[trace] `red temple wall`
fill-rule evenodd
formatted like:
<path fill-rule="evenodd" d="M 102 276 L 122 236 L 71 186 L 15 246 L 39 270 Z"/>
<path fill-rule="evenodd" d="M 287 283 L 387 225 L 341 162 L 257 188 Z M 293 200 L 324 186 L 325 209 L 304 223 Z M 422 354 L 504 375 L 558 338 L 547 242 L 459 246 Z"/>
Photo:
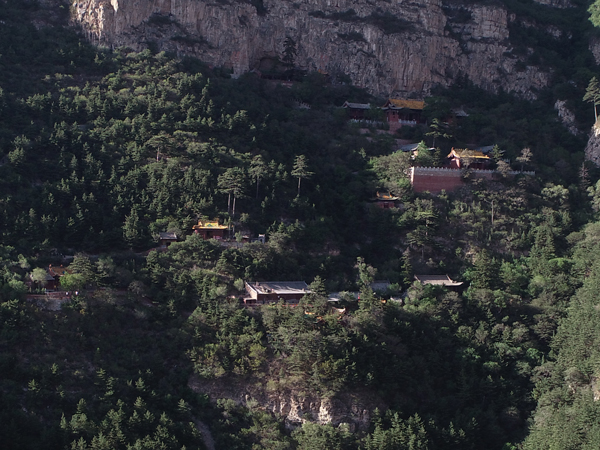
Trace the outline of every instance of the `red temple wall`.
<path fill-rule="evenodd" d="M 451 175 L 427 175 L 415 174 L 412 185 L 415 192 L 423 192 L 428 191 L 434 193 L 440 192 L 443 190 L 450 191 L 463 185 L 462 177 Z"/>
<path fill-rule="evenodd" d="M 463 171 L 458 169 L 438 168 L 431 168 L 415 167 L 411 169 L 411 184 L 415 192 L 423 192 L 428 191 L 432 193 L 438 193 L 443 190 L 448 191 L 454 190 L 464 184 L 462 177 Z M 494 171 L 488 170 L 483 170 L 479 171 L 473 171 L 472 174 L 474 177 L 492 179 L 494 175 Z"/>

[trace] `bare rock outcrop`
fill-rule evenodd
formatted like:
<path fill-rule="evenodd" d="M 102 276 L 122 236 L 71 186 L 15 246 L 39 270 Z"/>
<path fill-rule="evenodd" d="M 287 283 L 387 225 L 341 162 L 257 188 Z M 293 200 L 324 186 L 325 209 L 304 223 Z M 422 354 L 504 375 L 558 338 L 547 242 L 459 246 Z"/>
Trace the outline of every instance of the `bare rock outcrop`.
<path fill-rule="evenodd" d="M 592 36 L 590 39 L 589 44 L 589 48 L 592 53 L 594 57 L 596 64 L 600 64 L 600 38 L 596 37 L 597 36 Z"/>
<path fill-rule="evenodd" d="M 503 89 L 531 98 L 536 90 L 548 86 L 550 74 L 524 62 L 525 55 L 513 55 L 508 32 L 509 14 L 501 5 L 446 2 L 439 0 L 398 1 L 340 0 L 153 0 L 77 0 L 71 7 L 72 20 L 81 25 L 91 41 L 101 46 L 114 47 L 126 46 L 138 51 L 150 46 L 184 55 L 196 56 L 211 65 L 230 68 L 235 76 L 259 67 L 262 59 L 281 57 L 285 38 L 290 36 L 297 44 L 296 66 L 307 70 L 324 72 L 334 76 L 344 74 L 350 76 L 352 82 L 382 96 L 424 96 L 437 84 L 448 85 L 460 75 L 465 75 L 477 85 L 492 91 Z"/>
<path fill-rule="evenodd" d="M 591 134 L 585 149 L 585 159 L 592 162 L 597 166 L 600 167 L 600 122 L 596 122 L 592 128 Z"/>
<path fill-rule="evenodd" d="M 366 429 L 369 425 L 372 413 L 377 408 L 383 410 L 387 408 L 386 404 L 370 395 L 353 392 L 338 393 L 333 397 L 326 397 L 291 389 L 268 389 L 255 381 L 247 380 L 243 383 L 227 382 L 220 380 L 207 380 L 192 376 L 189 381 L 189 387 L 195 391 L 207 394 L 212 401 L 225 398 L 248 407 L 255 407 L 259 404 L 262 409 L 268 410 L 285 421 L 286 426 L 294 428 L 308 421 L 321 424 L 331 424 L 335 426 L 346 424 L 350 430 Z"/>
<path fill-rule="evenodd" d="M 559 119 L 572 135 L 577 135 L 581 133 L 577 126 L 577 122 L 574 114 L 567 106 L 567 102 L 564 100 L 556 100 L 554 107 L 557 112 Z"/>

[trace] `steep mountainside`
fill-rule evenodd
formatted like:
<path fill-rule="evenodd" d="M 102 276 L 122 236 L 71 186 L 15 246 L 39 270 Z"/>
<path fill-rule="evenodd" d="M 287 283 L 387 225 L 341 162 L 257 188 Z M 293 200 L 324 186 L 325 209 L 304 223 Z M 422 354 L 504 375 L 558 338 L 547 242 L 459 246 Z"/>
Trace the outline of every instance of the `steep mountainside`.
<path fill-rule="evenodd" d="M 471 58 L 467 31 L 476 25 L 474 10 L 503 13 L 509 28 L 487 44 L 513 50 L 499 56 L 527 74 L 527 65 L 545 68 L 549 86 L 532 102 L 504 92 L 492 94 L 462 79 L 428 99 L 429 126 L 403 127 L 400 136 L 425 142 L 416 158 L 397 149 L 398 140 L 378 128 L 360 128 L 339 105 L 345 100 L 372 101 L 368 93 L 347 84 L 329 84 L 315 72 L 288 88 L 252 75 L 232 79 L 224 70 L 161 52 L 101 51 L 66 25 L 69 11 L 62 0 L 0 0 L 0 437 L 4 450 L 124 449 L 331 450 L 461 449 L 520 450 L 600 449 L 600 351 L 600 259 L 600 171 L 583 164 L 584 135 L 575 131 L 591 127 L 594 105 L 582 101 L 591 77 L 600 75 L 588 47 L 583 7 L 559 9 L 523 0 L 503 0 L 506 7 L 440 8 L 439 18 L 451 17 L 461 54 Z M 414 192 L 406 175 L 413 165 L 441 166 L 451 150 L 468 144 L 492 145 L 490 166 L 499 169 L 494 180 L 481 179 L 466 169 L 464 186 L 440 196 Z M 340 16 L 330 10 L 304 18 L 317 24 L 336 23 L 347 45 L 367 45 L 367 29 L 387 40 L 403 38 L 416 46 L 434 35 L 418 36 L 382 10 L 368 9 Z M 213 24 L 213 34 L 188 34 L 169 9 L 140 19 L 143 45 L 156 48 L 187 44 L 217 58 L 218 35 L 233 48 L 235 32 Z M 296 307 L 282 303 L 244 308 L 245 281 L 305 280 L 311 291 Z M 296 66 L 308 67 L 305 34 L 284 28 L 272 41 L 271 60 L 282 53 L 284 35 L 297 42 Z M 193 226 L 208 217 L 235 227 L 235 240 L 202 239 Z M 274 9 L 257 3 L 211 6 L 214 12 L 246 9 L 256 23 L 265 23 Z M 463 282 L 458 290 L 415 282 L 414 274 L 444 275 Z M 399 198 L 398 207 L 380 208 L 372 201 L 379 191 Z M 115 27 L 127 6 L 105 4 Z M 160 235 L 176 234 L 180 241 L 162 249 Z M 386 294 L 372 291 L 374 280 L 390 280 Z M 445 123 L 449 110 L 460 107 L 468 114 Z M 416 23 L 435 17 L 413 5 Z M 340 301 L 332 305 L 327 294 L 340 291 Z M 266 242 L 244 242 L 261 233 Z M 507 177 L 511 170 L 536 172 Z"/>
<path fill-rule="evenodd" d="M 511 42 L 511 29 L 533 29 L 549 41 L 569 41 L 573 35 L 553 25 L 545 24 L 510 11 L 500 3 L 449 2 L 438 0 L 401 1 L 333 0 L 261 0 L 243 1 L 153 0 L 135 1 L 113 0 L 82 0 L 73 4 L 71 13 L 74 21 L 79 22 L 94 43 L 112 47 L 127 46 L 140 50 L 149 46 L 179 54 L 196 56 L 212 65 L 231 68 L 235 75 L 264 66 L 265 60 L 282 56 L 284 39 L 291 37 L 297 45 L 296 67 L 335 75 L 348 74 L 355 85 L 367 87 L 371 92 L 384 96 L 425 95 L 435 84 L 448 85 L 459 75 L 464 74 L 477 85 L 494 92 L 501 88 L 531 98 L 536 89 L 549 85 L 553 69 L 530 56 L 535 52 L 523 42 L 518 43 L 518 50 Z M 549 10 L 562 7 L 571 12 L 570 3 L 563 1 L 546 1 L 542 4 L 531 3 L 528 7 Z"/>

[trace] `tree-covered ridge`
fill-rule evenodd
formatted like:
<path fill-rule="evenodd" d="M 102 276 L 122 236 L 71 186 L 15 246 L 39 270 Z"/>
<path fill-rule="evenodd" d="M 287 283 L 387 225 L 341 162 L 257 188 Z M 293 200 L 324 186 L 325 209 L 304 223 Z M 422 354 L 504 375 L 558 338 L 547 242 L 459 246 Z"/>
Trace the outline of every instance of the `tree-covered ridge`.
<path fill-rule="evenodd" d="M 3 206 L 12 220 L 4 225 L 5 233 L 22 237 L 43 233 L 50 246 L 69 246 L 97 250 L 121 244 L 140 246 L 163 225 L 155 221 L 180 221 L 179 228 L 186 231 L 198 215 L 213 217 L 224 210 L 221 197 L 235 186 L 243 212 L 251 212 L 248 227 L 261 231 L 288 212 L 293 177 L 300 183 L 303 177 L 294 177 L 294 161 L 300 156 L 308 161 L 310 171 L 317 170 L 316 182 L 305 191 L 306 202 L 294 203 L 294 217 L 336 218 L 336 234 L 352 222 L 358 229 L 361 211 L 353 206 L 374 188 L 363 176 L 366 167 L 364 155 L 379 155 L 389 150 L 385 142 L 370 142 L 345 127 L 341 115 L 330 115 L 326 108 L 358 93 L 350 88 L 325 86 L 323 77 L 314 74 L 311 82 L 299 84 L 292 91 L 273 88 L 249 77 L 239 81 L 226 80 L 191 61 L 177 62 L 163 55 L 120 53 L 113 55 L 100 53 L 76 41 L 66 30 L 62 41 L 50 49 L 68 56 L 52 58 L 56 72 L 29 78 L 27 89 L 6 79 L 4 100 L 6 115 L 2 147 L 9 165 L 4 183 L 15 195 Z M 467 92 L 463 85 L 463 96 L 450 92 L 443 98 L 442 108 L 431 107 L 434 118 L 450 106 L 471 97 L 475 113 L 451 134 L 457 144 L 474 140 L 501 141 L 514 161 L 520 145 L 532 147 L 548 176 L 573 181 L 582 156 L 568 152 L 580 142 L 566 135 L 562 127 L 549 126 L 534 118 L 548 107 L 541 103 L 530 107 L 525 101 L 511 107 L 512 98 L 489 99 L 481 92 Z M 49 43 L 53 28 L 34 29 L 25 25 L 8 27 L 5 41 L 12 57 L 4 60 L 10 75 L 16 67 L 30 63 L 30 40 L 41 48 Z M 299 99 L 313 105 L 312 111 L 292 108 Z M 179 218 L 190 217 L 184 224 Z M 254 196 L 256 201 L 243 200 Z"/>
<path fill-rule="evenodd" d="M 471 270 L 472 286 L 464 295 L 415 285 L 402 305 L 392 302 L 383 303 L 367 288 L 373 272 L 359 263 L 360 304 L 347 303 L 345 313 L 329 309 L 320 280 L 311 285 L 312 293 L 297 309 L 278 304 L 252 313 L 225 297 L 236 275 L 230 262 L 254 253 L 254 264 L 265 264 L 255 256 L 273 251 L 276 244 L 246 246 L 234 251 L 192 236 L 163 253 L 152 252 L 147 258 L 91 261 L 79 255 L 71 265 L 91 283 L 111 284 L 134 278 L 125 294 L 110 290 L 87 291 L 61 313 L 44 313 L 16 300 L 2 303 L 4 391 L 8 411 L 27 401 L 27 412 L 43 406 L 46 425 L 39 429 L 34 415 L 17 415 L 40 433 L 54 433 L 55 445 L 74 440 L 84 444 L 147 441 L 150 449 L 160 439 L 181 443 L 194 438 L 193 428 L 174 428 L 168 423 L 182 424 L 199 418 L 210 423 L 218 441 L 243 448 L 257 439 L 267 448 L 280 448 L 326 437 L 341 448 L 369 448 L 418 439 L 425 448 L 478 448 L 483 445 L 500 448 L 502 442 L 520 439 L 531 403 L 529 378 L 543 362 L 555 321 L 561 314 L 565 286 L 577 286 L 579 269 L 571 272 L 572 263 L 550 263 L 549 269 L 537 266 L 547 260 L 535 256 L 502 262 L 482 251 Z M 392 408 L 381 421 L 374 420 L 372 434 L 345 434 L 344 429 L 300 430 L 290 438 L 281 430 L 269 435 L 275 442 L 266 443 L 265 433 L 276 423 L 256 406 L 248 412 L 223 402 L 226 420 L 220 424 L 219 414 L 185 388 L 190 375 L 236 383 L 243 381 L 282 395 L 297 390 L 330 397 L 354 391 L 372 391 L 382 408 Z M 18 273 L 26 272 L 28 260 L 13 253 L 4 264 L 14 269 L 5 272 L 4 299 L 19 297 Z M 17 344 L 29 358 L 13 355 L 10 345 Z M 23 395 L 8 394 L 12 385 L 26 387 Z M 44 355 L 47 369 L 40 365 L 34 351 Z M 567 276 L 567 281 L 556 287 L 552 281 Z M 552 279 L 544 279 L 544 270 L 550 269 Z M 38 433 L 30 435 L 34 449 Z M 13 425 L 5 432 L 18 433 Z M 140 299 L 153 298 L 152 305 Z"/>
<path fill-rule="evenodd" d="M 583 284 L 573 297 L 567 310 L 567 317 L 562 321 L 552 345 L 554 358 L 536 369 L 534 379 L 536 383 L 535 396 L 538 403 L 531 434 L 525 442 L 526 449 L 548 448 L 597 448 L 599 441 L 597 418 L 598 410 L 597 401 L 598 397 L 597 378 L 598 367 L 597 336 L 598 261 L 596 255 L 598 247 L 598 223 L 589 223 L 583 231 L 570 236 L 575 245 L 572 259 L 573 271 L 583 278 Z"/>
<path fill-rule="evenodd" d="M 571 135 L 555 120 L 553 92 L 532 103 L 484 93 L 464 81 L 428 100 L 426 112 L 441 127 L 404 129 L 405 137 L 430 142 L 435 131 L 437 151 L 421 153 L 415 160 L 394 149 L 393 137 L 355 128 L 337 106 L 348 100 L 380 102 L 357 88 L 331 85 L 318 73 L 288 89 L 248 76 L 235 80 L 192 59 L 121 49 L 112 53 L 90 48 L 68 29 L 30 26 L 28 20 L 40 17 L 39 5 L 8 1 L 0 11 L 0 88 L 0 416 L 0 440 L 9 448 L 205 448 L 208 428 L 217 448 L 274 449 L 503 448 L 506 442 L 528 448 L 595 447 L 595 290 L 598 189 L 595 171 L 582 165 L 582 138 Z M 258 397 L 303 395 L 323 399 L 357 398 L 372 407 L 369 423 L 358 429 L 349 415 L 342 424 L 318 425 L 310 415 L 292 431 L 268 406 L 250 398 L 242 405 L 228 397 L 211 401 L 197 386 L 241 386 Z M 438 165 L 451 148 L 472 142 L 499 144 L 492 155 L 501 175 L 491 183 L 469 178 L 462 189 L 434 197 L 412 193 L 405 173 L 412 164 Z M 311 294 L 296 308 L 277 304 L 254 310 L 240 307 L 244 279 L 311 281 Z M 221 245 L 190 233 L 198 218 L 218 218 L 243 231 L 267 233 L 267 243 Z M 58 310 L 25 299 L 29 291 L 43 291 L 47 265 L 67 262 L 72 272 L 61 279 L 62 287 L 76 294 Z M 466 283 L 464 292 L 413 283 L 413 274 L 445 272 Z M 401 207 L 383 211 L 369 203 L 378 189 L 401 197 Z M 158 232 L 175 231 L 182 239 L 164 251 L 151 250 Z M 360 291 L 360 303 L 351 295 L 333 309 L 326 294 L 335 290 Z M 502 177 L 502 164 L 536 170 L 536 176 Z M 470 116 L 446 126 L 441 119 L 454 107 L 468 108 Z M 369 285 L 376 278 L 392 282 L 390 293 L 374 293 Z M 73 260 L 62 260 L 61 252 L 77 254 Z M 536 400 L 539 404 L 526 439 Z M 310 110 L 297 108 L 300 102 L 312 105 Z"/>
<path fill-rule="evenodd" d="M 316 133 L 318 125 L 326 133 L 328 121 L 334 129 L 342 125 L 325 116 L 317 125 L 313 114 L 291 109 L 293 98 L 287 91 L 270 93 L 270 103 L 277 105 L 266 114 L 268 103 L 255 94 L 248 99 L 234 97 L 243 93 L 238 89 L 211 88 L 211 80 L 199 73 L 185 73 L 173 60 L 147 53 L 122 57 L 122 67 L 96 84 L 75 85 L 72 77 L 56 77 L 57 92 L 30 96 L 20 105 L 24 114 L 37 119 L 9 144 L 8 161 L 6 187 L 25 197 L 37 190 L 38 202 L 30 205 L 27 217 L 18 218 L 19 226 L 58 238 L 50 244 L 79 246 L 85 242 L 93 249 L 119 242 L 125 222 L 130 227 L 140 220 L 147 226 L 159 218 L 191 217 L 183 226 L 189 227 L 197 216 L 216 216 L 223 208 L 218 183 L 229 168 L 237 168 L 241 197 L 250 192 L 250 178 L 262 178 L 257 188 L 263 203 L 278 205 L 292 198 L 290 176 L 293 158 L 306 148 L 317 155 L 322 144 L 298 125 L 298 121 L 307 121 Z M 139 246 L 147 238 L 142 231 L 129 229 L 125 231 L 130 245 Z M 265 162 L 260 172 L 248 173 L 257 156 Z M 5 206 L 8 216 L 12 216 L 19 200 Z M 231 103 L 247 106 L 248 110 L 236 109 Z M 260 202 L 254 201 L 253 207 L 260 212 Z M 5 233 L 9 232 L 11 224 L 6 224 Z M 218 79 L 212 85 L 221 85 Z"/>

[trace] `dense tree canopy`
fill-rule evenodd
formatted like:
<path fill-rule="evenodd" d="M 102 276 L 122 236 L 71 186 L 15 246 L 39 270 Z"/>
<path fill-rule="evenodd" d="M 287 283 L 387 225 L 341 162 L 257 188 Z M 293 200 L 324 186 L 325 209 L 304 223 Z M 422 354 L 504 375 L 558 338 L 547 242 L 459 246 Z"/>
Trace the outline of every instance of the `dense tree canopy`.
<path fill-rule="evenodd" d="M 91 47 L 64 25 L 64 14 L 51 14 L 39 3 L 6 0 L 0 9 L 0 406 L 0 442 L 12 449 L 184 448 L 271 449 L 495 449 L 598 448 L 597 321 L 599 209 L 597 170 L 582 164 L 584 138 L 572 135 L 556 121 L 553 105 L 568 92 L 577 111 L 587 110 L 582 100 L 595 67 L 582 57 L 575 82 L 564 81 L 560 65 L 554 91 L 540 92 L 537 101 L 525 101 L 505 93 L 489 94 L 463 79 L 427 100 L 426 114 L 432 126 L 405 128 L 396 136 L 350 123 L 340 105 L 346 100 L 380 102 L 361 89 L 329 82 L 324 74 L 309 74 L 288 89 L 250 74 L 232 80 L 225 69 L 209 68 L 195 59 L 123 48 L 110 52 Z M 450 148 L 473 143 L 496 145 L 492 155 L 500 176 L 490 180 L 467 178 L 464 187 L 435 196 L 413 193 L 407 175 L 411 165 L 441 165 Z M 311 290 L 295 308 L 281 302 L 254 309 L 241 306 L 245 281 L 306 280 Z M 193 224 L 215 219 L 237 232 L 237 239 L 224 243 L 192 233 Z M 413 274 L 445 274 L 465 283 L 457 290 L 414 282 Z M 294 422 L 274 413 L 273 401 L 302 405 Z M 47 268 L 51 263 L 69 266 L 53 294 Z M 398 149 L 395 137 L 422 141 L 416 158 Z M 380 209 L 372 201 L 378 191 L 400 198 L 396 208 Z M 161 232 L 177 233 L 179 241 L 161 249 L 158 242 Z M 448 110 L 466 108 L 469 116 L 446 124 Z M 539 45 L 548 61 L 566 50 Z M 293 64 L 296 42 L 285 43 L 287 64 Z M 506 176 L 510 169 L 535 171 L 535 175 Z M 377 280 L 390 281 L 386 292 L 371 287 Z M 514 10 L 543 7 L 506 2 Z M 525 39 L 536 36 L 519 28 L 511 31 Z M 258 234 L 266 234 L 266 243 L 246 241 Z M 327 301 L 330 292 L 340 292 L 337 304 Z M 320 409 L 336 412 L 330 424 Z"/>

